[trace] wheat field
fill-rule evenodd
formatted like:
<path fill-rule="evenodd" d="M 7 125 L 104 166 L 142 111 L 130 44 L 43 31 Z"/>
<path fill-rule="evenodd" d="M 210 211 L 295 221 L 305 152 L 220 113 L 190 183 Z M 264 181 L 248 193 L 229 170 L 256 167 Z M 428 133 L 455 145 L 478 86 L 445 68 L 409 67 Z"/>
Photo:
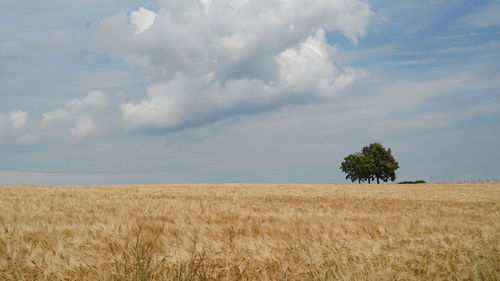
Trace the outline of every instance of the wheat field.
<path fill-rule="evenodd" d="M 157 280 L 500 280 L 500 183 L 437 184 L 415 185 L 350 185 L 262 184 L 107 186 L 45 187 L 33 186 L 0 186 L 0 280 L 118 280 L 122 281 Z"/>

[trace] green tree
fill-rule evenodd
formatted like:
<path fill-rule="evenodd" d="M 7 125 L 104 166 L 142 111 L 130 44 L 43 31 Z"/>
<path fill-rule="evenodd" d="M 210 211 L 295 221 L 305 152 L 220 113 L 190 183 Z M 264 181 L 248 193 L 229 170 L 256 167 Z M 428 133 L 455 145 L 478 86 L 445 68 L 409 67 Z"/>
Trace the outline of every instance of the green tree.
<path fill-rule="evenodd" d="M 346 175 L 346 179 L 350 179 L 353 182 L 358 181 L 358 183 L 368 181 L 369 184 L 374 178 L 372 172 L 374 169 L 374 162 L 367 156 L 360 153 L 355 153 L 357 154 L 352 154 L 346 157 L 342 163 L 340 168 Z"/>
<path fill-rule="evenodd" d="M 373 177 L 377 180 L 377 185 L 380 180 L 387 182 L 388 180 L 395 181 L 396 177 L 395 171 L 399 168 L 399 164 L 392 155 L 390 148 L 386 149 L 379 143 L 373 143 L 368 146 L 363 147 L 362 154 L 369 158 L 373 161 L 373 169 L 371 173 Z"/>
<path fill-rule="evenodd" d="M 369 183 L 376 179 L 378 185 L 382 179 L 385 183 L 389 180 L 394 181 L 396 178 L 395 170 L 399 169 L 399 165 L 391 154 L 391 149 L 386 149 L 379 143 L 373 143 L 368 146 L 363 147 L 362 152 L 349 155 L 344 158 L 344 162 L 342 162 L 340 168 L 346 175 L 346 179 L 350 179 L 352 182 L 358 181 L 359 183 L 367 181 Z"/>

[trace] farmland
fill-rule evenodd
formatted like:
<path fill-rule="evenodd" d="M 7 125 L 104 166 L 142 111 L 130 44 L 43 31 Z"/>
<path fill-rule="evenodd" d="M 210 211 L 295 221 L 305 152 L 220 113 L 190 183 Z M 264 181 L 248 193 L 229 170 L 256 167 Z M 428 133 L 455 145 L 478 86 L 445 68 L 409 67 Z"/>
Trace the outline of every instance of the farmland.
<path fill-rule="evenodd" d="M 119 186 L 84 186 L 66 187 L 34 186 L 0 186 L 0 280 L 374 280 L 500 280 L 500 183 L 433 183 L 417 185 L 375 185 L 239 184 L 223 184 Z"/>

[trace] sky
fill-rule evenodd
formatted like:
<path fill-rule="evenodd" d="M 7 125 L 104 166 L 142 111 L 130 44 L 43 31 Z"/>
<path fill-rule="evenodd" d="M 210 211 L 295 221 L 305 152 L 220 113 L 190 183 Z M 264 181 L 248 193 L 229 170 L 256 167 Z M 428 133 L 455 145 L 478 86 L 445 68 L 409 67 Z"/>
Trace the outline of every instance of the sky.
<path fill-rule="evenodd" d="M 473 178 L 500 179 L 500 1 L 438 0 L 158 0 L 78 0 L 66 1 L 0 0 L 0 184 L 80 185 L 126 184 L 266 182 L 301 183 L 346 183 L 345 176 L 339 169 L 342 159 L 375 141 L 390 149 L 401 167 L 396 172 L 397 180 L 456 181 Z"/>

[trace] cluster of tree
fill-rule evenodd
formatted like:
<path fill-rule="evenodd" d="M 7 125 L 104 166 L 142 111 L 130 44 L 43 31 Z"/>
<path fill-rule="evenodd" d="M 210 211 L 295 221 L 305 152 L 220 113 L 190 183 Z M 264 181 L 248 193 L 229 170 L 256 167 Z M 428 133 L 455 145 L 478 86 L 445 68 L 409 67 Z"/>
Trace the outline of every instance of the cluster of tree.
<path fill-rule="evenodd" d="M 363 147 L 362 151 L 345 157 L 344 162 L 342 162 L 340 168 L 346 175 L 346 179 L 350 179 L 351 181 L 365 182 L 371 183 L 372 181 L 376 180 L 377 184 L 381 181 L 387 182 L 389 180 L 394 181 L 396 178 L 395 170 L 399 169 L 399 165 L 391 154 L 391 149 L 386 149 L 379 143 L 373 143 L 368 146 Z"/>

